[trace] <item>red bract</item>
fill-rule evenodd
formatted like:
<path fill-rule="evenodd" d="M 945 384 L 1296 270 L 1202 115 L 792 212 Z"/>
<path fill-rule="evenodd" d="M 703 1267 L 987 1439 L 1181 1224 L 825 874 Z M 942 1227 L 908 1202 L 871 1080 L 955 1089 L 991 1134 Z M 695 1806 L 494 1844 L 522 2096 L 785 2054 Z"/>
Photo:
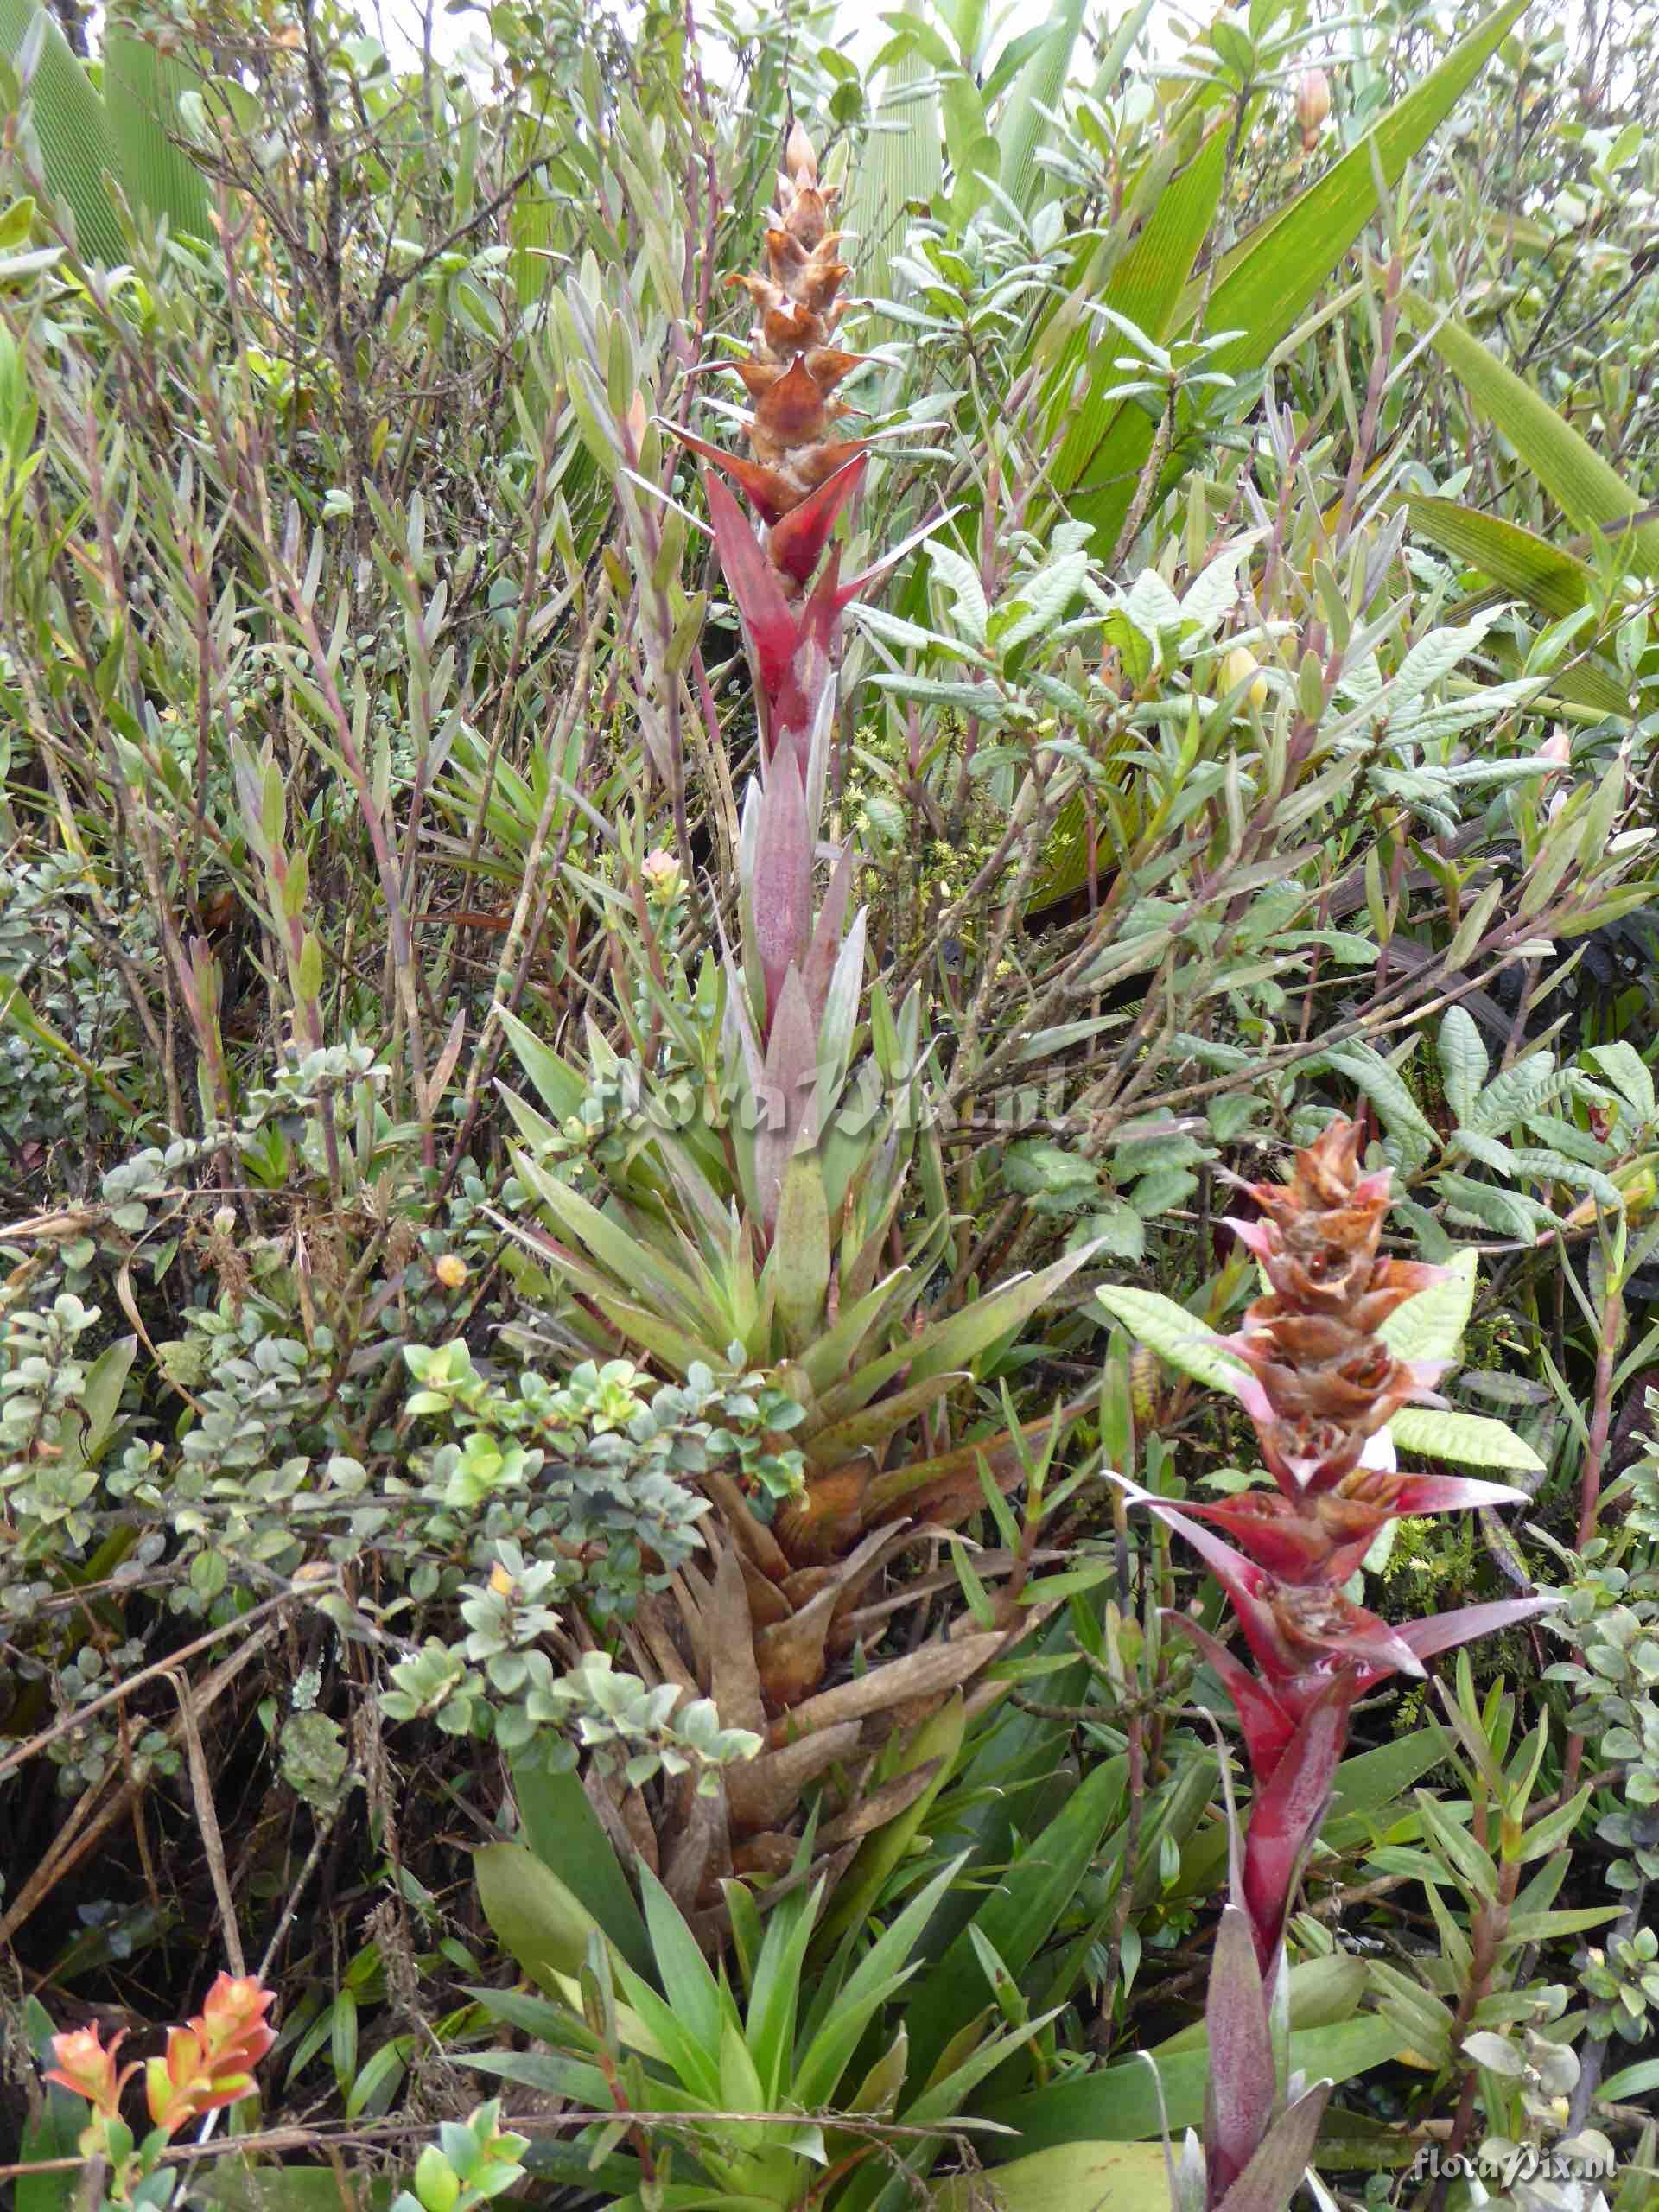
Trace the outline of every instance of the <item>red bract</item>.
<path fill-rule="evenodd" d="M 763 758 L 792 737 L 803 756 L 833 669 L 840 625 L 847 607 L 875 572 L 842 585 L 834 557 L 810 590 L 836 522 L 856 498 L 868 464 L 866 442 L 832 434 L 849 410 L 836 389 L 867 358 L 839 348 L 830 339 L 845 306 L 837 295 L 850 270 L 836 253 L 839 235 L 828 227 L 836 188 L 820 182 L 814 148 L 798 123 L 786 145 L 778 214 L 766 232 L 767 271 L 741 277 L 757 310 L 747 354 L 727 365 L 740 377 L 753 404 L 745 425 L 750 455 L 735 454 L 680 429 L 675 433 L 709 465 L 734 480 L 755 509 L 766 534 L 760 541 L 717 476 L 704 473 L 716 547 L 757 677 Z"/>

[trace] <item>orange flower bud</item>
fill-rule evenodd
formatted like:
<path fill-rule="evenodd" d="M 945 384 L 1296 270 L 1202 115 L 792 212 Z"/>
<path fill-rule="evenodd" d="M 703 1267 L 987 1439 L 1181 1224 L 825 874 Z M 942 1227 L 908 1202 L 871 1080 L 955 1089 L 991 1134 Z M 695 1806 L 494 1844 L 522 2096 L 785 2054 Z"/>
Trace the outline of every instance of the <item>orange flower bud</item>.
<path fill-rule="evenodd" d="M 115 2055 L 127 2031 L 118 2031 L 107 2048 L 102 2045 L 99 2029 L 95 2025 L 52 2037 L 52 2051 L 56 2065 L 43 2078 L 86 2100 L 101 2113 L 112 2118 L 117 2115 L 121 2090 L 129 2078 L 138 2070 L 137 2061 L 118 2072 Z"/>
<path fill-rule="evenodd" d="M 1329 81 L 1323 69 L 1313 67 L 1304 72 L 1298 81 L 1295 101 L 1295 111 L 1305 153 L 1312 151 L 1317 143 L 1322 125 L 1330 113 L 1332 103 Z"/>

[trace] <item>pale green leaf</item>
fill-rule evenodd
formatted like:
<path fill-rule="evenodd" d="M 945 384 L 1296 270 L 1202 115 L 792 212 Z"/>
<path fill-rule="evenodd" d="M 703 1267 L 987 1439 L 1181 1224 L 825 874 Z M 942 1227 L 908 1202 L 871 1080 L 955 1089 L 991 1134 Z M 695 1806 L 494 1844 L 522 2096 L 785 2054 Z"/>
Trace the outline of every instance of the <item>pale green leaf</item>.
<path fill-rule="evenodd" d="M 1389 1433 L 1400 1454 L 1427 1456 L 1462 1464 L 1529 1472 L 1543 1472 L 1544 1464 L 1535 1452 L 1504 1423 L 1488 1417 L 1430 1408 L 1414 1407 L 1404 1409 L 1389 1423 Z"/>
<path fill-rule="evenodd" d="M 1398 1358 L 1406 1362 L 1455 1360 L 1471 1310 L 1478 1277 L 1478 1255 L 1466 1248 L 1458 1253 L 1440 1281 L 1408 1300 L 1382 1323 L 1377 1333 Z"/>
<path fill-rule="evenodd" d="M 1184 1308 L 1162 1294 L 1110 1284 L 1095 1293 L 1100 1303 L 1138 1339 L 1179 1371 L 1236 1396 L 1246 1370 L 1221 1349 L 1220 1339 Z"/>

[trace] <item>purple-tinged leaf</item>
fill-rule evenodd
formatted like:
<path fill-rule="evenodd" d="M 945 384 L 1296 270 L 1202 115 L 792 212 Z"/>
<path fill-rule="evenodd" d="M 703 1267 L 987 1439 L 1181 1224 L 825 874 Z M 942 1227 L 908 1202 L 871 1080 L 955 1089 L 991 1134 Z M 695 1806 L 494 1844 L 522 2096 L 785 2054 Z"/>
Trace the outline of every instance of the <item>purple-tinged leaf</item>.
<path fill-rule="evenodd" d="M 1301 1862 L 1322 1816 L 1347 1736 L 1351 1707 L 1362 1686 L 1361 1675 L 1345 1669 L 1337 1674 L 1305 1716 L 1268 1783 L 1259 1789 L 1252 1807 L 1243 1864 L 1243 1890 L 1262 1975 L 1270 1975 Z"/>
<path fill-rule="evenodd" d="M 842 849 L 833 870 L 802 967 L 803 980 L 816 1022 L 821 1022 L 839 950 L 852 886 L 853 855 L 850 845 Z"/>
<path fill-rule="evenodd" d="M 761 788 L 755 841 L 753 884 L 747 887 L 754 944 L 765 979 L 768 1033 L 776 1013 L 785 976 L 791 967 L 804 963 L 812 937 L 812 850 L 801 782 L 792 760 L 778 762 Z"/>
<path fill-rule="evenodd" d="M 722 1048 L 730 1052 L 734 1033 L 743 1058 L 745 1072 L 751 1095 L 758 1095 L 764 1080 L 764 1064 L 759 1039 L 753 1024 L 741 963 L 728 938 L 722 918 L 716 905 L 714 917 L 727 979 L 727 988 L 722 1031 Z"/>
<path fill-rule="evenodd" d="M 817 1109 L 821 1127 L 828 1127 L 832 1111 L 841 1098 L 860 1009 L 863 1002 L 867 910 L 860 909 L 841 944 L 821 1007 L 815 1006 L 818 1028 L 818 1092 Z M 849 1136 L 858 1133 L 843 1122 Z"/>
<path fill-rule="evenodd" d="M 816 841 L 821 830 L 832 753 L 836 746 L 836 684 L 834 668 L 830 669 L 814 701 L 812 720 L 804 729 L 804 762 L 803 778 L 810 829 Z"/>
<path fill-rule="evenodd" d="M 1205 2132 L 1209 2190 L 1212 2199 L 1220 2196 L 1245 2171 L 1262 2144 L 1273 2113 L 1277 2087 L 1267 2001 L 1248 1914 L 1231 1903 L 1223 1909 L 1213 1949 L 1206 2012 L 1211 2062 L 1206 2090 Z"/>
<path fill-rule="evenodd" d="M 813 1141 L 817 1030 L 798 972 L 792 968 L 784 979 L 770 1033 L 754 1144 L 756 1192 L 765 1228 L 769 1234 L 775 1225 L 785 1166 L 799 1142 Z"/>
<path fill-rule="evenodd" d="M 1278 2119 L 1244 2171 L 1220 2199 L 1215 2212 L 1286 2212 L 1310 2163 L 1319 2126 L 1332 2085 L 1328 2080 L 1314 2084 Z"/>

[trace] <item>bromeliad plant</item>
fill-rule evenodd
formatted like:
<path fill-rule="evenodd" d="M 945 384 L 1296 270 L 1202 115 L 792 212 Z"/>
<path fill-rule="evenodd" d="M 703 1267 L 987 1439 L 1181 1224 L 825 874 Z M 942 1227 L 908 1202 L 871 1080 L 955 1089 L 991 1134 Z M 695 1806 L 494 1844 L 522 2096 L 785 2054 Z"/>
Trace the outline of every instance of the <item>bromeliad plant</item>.
<path fill-rule="evenodd" d="M 1307 2162 L 1328 2084 L 1300 2088 L 1286 2076 L 1276 2018 L 1284 1987 L 1286 1917 L 1329 1797 L 1356 1698 L 1390 1674 L 1423 1676 L 1427 1659 L 1486 1632 L 1531 1618 L 1555 1601 L 1547 1595 L 1477 1605 L 1395 1627 L 1357 1602 L 1346 1589 L 1379 1534 L 1399 1517 L 1521 1502 L 1525 1493 L 1489 1481 L 1400 1471 L 1387 1425 L 1408 1402 L 1430 1397 L 1441 1365 L 1400 1360 L 1378 1332 L 1395 1309 L 1441 1279 L 1442 1269 L 1384 1257 L 1379 1243 L 1389 1202 L 1390 1171 L 1360 1172 L 1361 1126 L 1339 1118 L 1296 1158 L 1287 1185 L 1244 1185 L 1260 1215 L 1229 1224 L 1259 1262 L 1268 1287 L 1225 1345 L 1246 1370 L 1239 1391 L 1275 1488 L 1243 1492 L 1219 1503 L 1173 1505 L 1125 1485 L 1198 1550 L 1231 1599 L 1254 1668 L 1185 1615 L 1171 1617 L 1208 1660 L 1238 1712 L 1256 1791 L 1217 1940 L 1209 2008 L 1213 2064 L 1204 2152 L 1191 2142 L 1172 2183 L 1179 2212 L 1279 2212 Z"/>
<path fill-rule="evenodd" d="M 633 985 L 627 1058 L 590 1022 L 585 1067 L 556 1055 L 510 1014 L 506 1032 L 553 1118 L 510 1099 L 523 1141 L 514 1164 L 544 1226 L 515 1223 L 519 1287 L 581 1343 L 608 1357 L 625 1347 L 669 1372 L 760 1370 L 803 1409 L 789 1436 L 805 1464 L 786 1494 L 711 1474 L 701 1559 L 640 1609 L 639 1662 L 766 1738 L 762 1758 L 728 1771 L 716 1800 L 669 1792 L 649 1810 L 666 1885 L 683 1910 L 718 1909 L 722 1877 L 789 1866 L 801 1832 L 802 1792 L 905 1737 L 1044 1616 L 1037 1531 L 1067 1486 L 1043 1482 L 1066 1423 L 991 1417 L 973 1405 L 973 1384 L 1088 1257 L 1088 1247 L 974 1297 L 972 1282 L 928 1296 L 951 1246 L 952 1215 L 938 1133 L 930 1125 L 919 991 L 896 1007 L 866 976 L 866 916 L 851 909 L 855 855 L 820 843 L 834 752 L 835 674 L 845 608 L 907 550 L 901 544 L 847 583 L 830 534 L 863 480 L 868 442 L 839 437 L 840 385 L 861 360 L 835 344 L 846 276 L 815 153 L 798 125 L 788 138 L 779 209 L 766 232 L 767 273 L 743 278 L 758 315 L 739 371 L 752 401 L 745 457 L 667 426 L 742 487 L 761 518 L 760 538 L 715 473 L 706 482 L 716 549 L 744 630 L 759 706 L 759 763 L 735 840 L 740 944 L 691 973 L 677 861 L 639 847 L 631 898 L 612 898 L 609 918 Z M 932 1529 L 958 1522 L 991 1503 L 1005 1539 L 957 1610 L 948 1603 L 902 1657 L 878 1655 L 901 1612 L 956 1588 L 952 1575 L 886 1589 L 888 1566 Z M 890 1817 L 929 1784 L 918 1770 L 884 1800 Z M 1028 1506 L 1018 1529 L 1001 1494 L 1024 1483 Z M 836 1680 L 857 1652 L 876 1657 L 852 1681 Z"/>

